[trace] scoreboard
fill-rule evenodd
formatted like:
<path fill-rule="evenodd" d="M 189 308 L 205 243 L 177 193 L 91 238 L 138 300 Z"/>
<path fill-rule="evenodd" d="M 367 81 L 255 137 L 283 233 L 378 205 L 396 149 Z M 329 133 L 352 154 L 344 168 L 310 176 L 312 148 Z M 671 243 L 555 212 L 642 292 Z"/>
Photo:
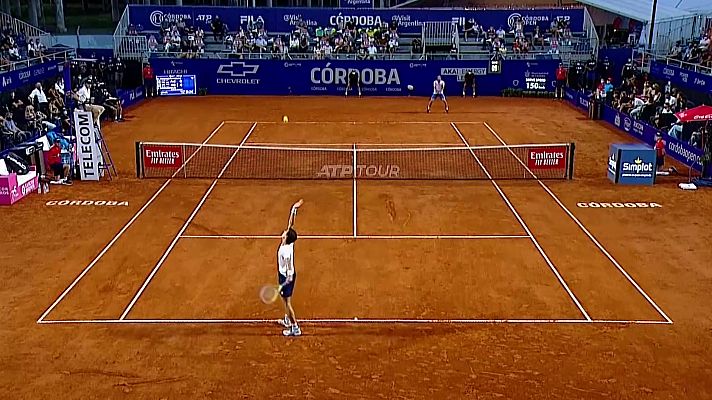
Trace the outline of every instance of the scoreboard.
<path fill-rule="evenodd" d="M 169 96 L 192 95 L 197 95 L 196 86 L 196 75 L 157 75 L 156 80 L 157 88 L 159 96 Z"/>

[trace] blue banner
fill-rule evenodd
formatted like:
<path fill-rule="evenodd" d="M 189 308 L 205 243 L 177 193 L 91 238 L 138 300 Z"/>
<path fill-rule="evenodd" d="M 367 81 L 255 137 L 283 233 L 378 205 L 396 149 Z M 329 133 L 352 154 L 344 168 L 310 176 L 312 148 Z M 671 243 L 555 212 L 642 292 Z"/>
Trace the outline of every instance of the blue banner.
<path fill-rule="evenodd" d="M 339 0 L 339 4 L 340 8 L 353 8 L 368 9 L 373 8 L 372 0 Z"/>
<path fill-rule="evenodd" d="M 63 66 L 61 61 L 50 61 L 45 63 L 18 70 L 11 71 L 0 74 L 0 91 L 2 92 L 14 90 L 23 86 L 33 84 L 37 82 L 56 77 L 63 72 Z"/>
<path fill-rule="evenodd" d="M 218 16 L 233 31 L 251 21 L 262 21 L 268 31 L 282 33 L 291 32 L 301 20 L 309 27 L 334 27 L 343 22 L 352 22 L 359 26 L 372 26 L 398 20 L 400 33 L 420 33 L 422 23 L 428 21 L 450 21 L 464 25 L 466 19 L 472 18 L 485 26 L 512 28 L 517 17 L 522 17 L 528 32 L 536 25 L 548 29 L 552 21 L 559 19 L 569 20 L 572 31 L 577 32 L 583 31 L 583 9 L 481 10 L 447 9 L 381 9 L 361 8 L 339 9 L 317 8 L 248 8 L 197 6 L 197 7 L 129 5 L 130 23 L 143 26 L 144 30 L 156 30 L 164 19 L 171 21 L 186 20 L 187 24 L 194 24 L 209 32 L 212 19 Z M 367 0 L 341 0 L 342 2 L 359 3 Z"/>
<path fill-rule="evenodd" d="M 709 93 L 712 89 L 712 76 L 699 73 L 689 70 L 653 61 L 651 64 L 650 72 L 653 77 L 664 80 L 669 81 L 673 84 L 681 87 L 685 89 L 691 90 L 703 93 Z"/>
<path fill-rule="evenodd" d="M 463 75 L 468 71 L 475 72 L 478 95 L 499 96 L 504 88 L 516 88 L 527 90 L 527 86 L 536 81 L 549 91 L 553 91 L 555 83 L 555 70 L 560 62 L 556 60 L 526 61 L 522 60 L 508 60 L 503 62 L 501 74 L 487 74 L 488 61 L 465 61 L 343 60 L 269 60 L 171 59 L 157 58 L 150 60 L 156 75 L 196 75 L 198 88 L 206 88 L 209 94 L 280 95 L 343 95 L 347 85 L 347 75 L 352 69 L 359 73 L 363 95 L 402 96 L 408 95 L 429 96 L 436 76 L 441 75 L 446 84 L 446 94 L 459 95 L 462 90 Z M 413 91 L 408 90 L 409 85 L 413 86 Z"/>
<path fill-rule="evenodd" d="M 122 103 L 122 107 L 126 108 L 131 106 L 137 103 L 144 98 L 144 87 L 138 87 L 138 88 L 126 90 L 119 90 L 117 94 Z"/>
<path fill-rule="evenodd" d="M 615 175 L 613 179 L 616 183 L 632 185 L 650 185 L 654 184 L 656 175 L 656 157 L 655 150 L 642 144 L 613 144 L 609 150 L 608 165 L 609 180 L 612 172 Z"/>

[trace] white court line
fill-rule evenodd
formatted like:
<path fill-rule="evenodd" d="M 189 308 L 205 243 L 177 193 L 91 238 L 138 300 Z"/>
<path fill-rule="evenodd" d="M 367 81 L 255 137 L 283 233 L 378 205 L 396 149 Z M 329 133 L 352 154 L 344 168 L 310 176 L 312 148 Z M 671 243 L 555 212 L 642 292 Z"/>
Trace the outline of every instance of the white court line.
<path fill-rule="evenodd" d="M 425 325 L 448 324 L 533 324 L 561 324 L 642 325 L 670 325 L 664 321 L 636 320 L 598 320 L 576 319 L 410 319 L 396 318 L 392 319 L 384 318 L 360 318 L 356 320 L 352 318 L 318 318 L 316 319 L 299 319 L 300 324 L 315 325 L 344 324 L 394 324 L 421 324 Z M 254 325 L 266 324 L 270 325 L 277 324 L 277 319 L 104 319 L 94 320 L 45 320 L 39 323 L 46 324 L 164 324 L 221 324 Z"/>
<path fill-rule="evenodd" d="M 241 148 L 238 146 L 235 150 L 218 175 L 213 181 L 211 185 L 198 203 L 189 217 L 185 222 L 168 247 L 141 287 L 135 295 L 122 314 L 120 318 L 121 320 L 125 319 L 128 314 L 140 297 L 152 279 L 158 271 L 180 238 L 199 211 L 218 182 Z M 243 139 L 240 145 L 241 146 L 245 143 L 254 130 L 258 123 L 253 123 L 253 124 Z"/>
<path fill-rule="evenodd" d="M 366 239 L 377 240 L 381 239 L 385 240 L 394 239 L 467 239 L 471 240 L 494 239 L 521 239 L 530 238 L 530 235 L 359 235 L 355 237 L 351 235 L 300 235 L 298 239 Z M 279 235 L 182 235 L 181 238 L 188 239 L 277 239 L 282 237 Z"/>
<path fill-rule="evenodd" d="M 257 121 L 257 123 L 262 125 L 269 124 L 281 124 L 285 125 L 294 124 L 341 124 L 364 125 L 415 125 L 422 124 L 426 125 L 441 124 L 448 124 L 451 122 L 445 121 L 291 121 L 287 123 L 280 121 Z M 230 120 L 226 120 L 225 124 L 241 124 L 252 123 L 255 121 Z M 456 123 L 471 124 L 480 124 L 484 121 L 464 121 Z"/>
<path fill-rule="evenodd" d="M 502 145 L 506 146 L 509 151 L 537 180 L 540 185 L 560 207 L 578 226 L 596 246 L 636 289 L 654 308 L 665 320 L 668 324 L 673 322 L 667 315 L 652 299 L 632 277 L 620 264 L 602 245 L 595 237 L 580 221 L 560 200 L 550 189 L 547 185 L 537 178 L 524 162 L 511 150 L 507 144 L 487 122 L 484 122 L 485 127 L 493 134 Z"/>
<path fill-rule="evenodd" d="M 327 147 L 331 146 L 334 147 L 342 147 L 350 149 L 352 148 L 354 143 L 338 143 L 334 142 L 328 143 L 287 143 L 265 142 L 251 142 L 249 146 L 255 146 L 296 147 L 312 147 L 319 146 Z M 434 142 L 430 143 L 358 143 L 358 147 L 376 147 L 380 146 L 387 147 L 415 147 L 419 146 L 426 147 L 445 147 L 452 146 L 453 142 Z"/>
<path fill-rule="evenodd" d="M 587 320 L 591 320 L 590 316 L 585 310 L 578 299 L 571 290 L 557 269 L 544 251 L 535 237 L 514 207 L 508 198 L 496 182 L 493 180 L 491 175 L 481 162 L 472 149 L 469 149 L 472 155 L 483 170 L 495 188 L 526 232 L 533 243 L 549 267 L 557 278 L 579 310 Z M 469 148 L 469 144 L 455 124 L 456 123 L 451 123 L 452 127 L 466 146 Z"/>
<path fill-rule="evenodd" d="M 105 254 L 132 225 L 138 218 L 148 207 L 172 181 L 175 177 L 190 161 L 200 150 L 224 125 L 226 121 L 222 121 L 208 136 L 201 144 L 198 148 L 186 161 L 178 170 L 174 172 L 171 178 L 167 179 L 163 184 L 152 196 L 122 228 L 101 251 L 90 263 L 45 311 L 39 318 L 37 322 L 42 322 L 46 317 L 68 294 L 78 283 L 98 262 Z"/>

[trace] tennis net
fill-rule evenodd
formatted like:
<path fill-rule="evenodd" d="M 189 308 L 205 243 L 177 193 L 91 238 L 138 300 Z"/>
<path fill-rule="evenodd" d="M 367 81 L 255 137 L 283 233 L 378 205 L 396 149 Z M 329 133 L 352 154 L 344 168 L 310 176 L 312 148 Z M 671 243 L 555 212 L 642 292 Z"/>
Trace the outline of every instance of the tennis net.
<path fill-rule="evenodd" d="M 429 180 L 526 179 L 572 179 L 575 147 L 573 143 L 557 144 L 535 144 L 504 146 L 474 146 L 430 147 L 420 146 L 398 147 L 371 145 L 309 147 L 305 145 L 225 145 L 181 143 L 136 142 L 137 176 L 141 178 L 170 178 L 273 179 L 355 179 Z"/>

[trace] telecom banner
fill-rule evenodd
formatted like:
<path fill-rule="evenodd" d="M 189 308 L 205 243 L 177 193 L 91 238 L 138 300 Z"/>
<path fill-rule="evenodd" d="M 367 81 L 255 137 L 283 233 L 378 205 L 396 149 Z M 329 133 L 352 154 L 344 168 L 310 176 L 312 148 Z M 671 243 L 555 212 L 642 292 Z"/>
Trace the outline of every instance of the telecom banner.
<path fill-rule="evenodd" d="M 569 21 L 571 28 L 574 32 L 583 31 L 584 12 L 582 8 L 568 9 L 476 10 L 454 9 L 381 9 L 363 8 L 361 4 L 371 4 L 370 0 L 340 0 L 347 8 L 332 9 L 326 8 L 248 8 L 197 6 L 193 7 L 141 5 L 129 5 L 130 24 L 143 26 L 143 30 L 156 30 L 164 19 L 172 22 L 184 19 L 188 25 L 193 24 L 209 31 L 212 20 L 217 17 L 227 24 L 229 30 L 235 30 L 251 21 L 261 21 L 269 32 L 285 33 L 293 31 L 296 25 L 301 22 L 310 28 L 323 27 L 337 27 L 340 23 L 352 22 L 358 26 L 371 26 L 398 21 L 400 33 L 420 33 L 422 23 L 428 21 L 449 21 L 464 25 L 465 20 L 472 18 L 486 28 L 491 27 L 513 28 L 516 18 L 522 18 L 527 31 L 531 31 L 537 24 L 542 28 L 548 28 L 555 19 L 563 19 Z"/>
<path fill-rule="evenodd" d="M 405 96 L 409 95 L 428 96 L 432 93 L 433 80 L 440 74 L 446 83 L 446 94 L 458 95 L 462 92 L 463 76 L 468 71 L 474 71 L 478 95 L 499 96 L 502 90 L 508 88 L 541 91 L 553 91 L 555 83 L 555 70 L 558 65 L 558 60 L 539 60 L 535 61 L 507 60 L 503 62 L 501 74 L 488 74 L 488 61 L 416 61 L 394 60 L 262 60 L 216 59 L 171 59 L 155 58 L 150 61 L 157 75 L 196 75 L 197 88 L 205 88 L 209 94 L 238 95 L 343 95 L 347 85 L 347 76 L 353 69 L 359 74 L 364 96 L 374 95 L 383 96 Z M 409 85 L 413 86 L 413 91 L 408 90 Z"/>

